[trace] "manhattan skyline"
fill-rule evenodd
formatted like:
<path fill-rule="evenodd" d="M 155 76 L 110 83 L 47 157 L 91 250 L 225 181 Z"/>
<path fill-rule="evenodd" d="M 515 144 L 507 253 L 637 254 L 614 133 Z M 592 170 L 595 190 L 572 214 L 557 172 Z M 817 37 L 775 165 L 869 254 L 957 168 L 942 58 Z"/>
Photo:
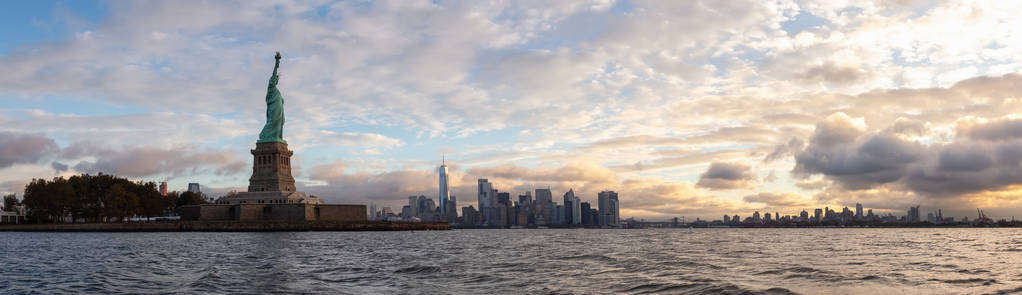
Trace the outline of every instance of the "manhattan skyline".
<path fill-rule="evenodd" d="M 599 191 L 621 193 L 620 216 L 660 220 L 676 217 L 718 219 L 725 214 L 747 216 L 754 211 L 792 213 L 808 208 L 838 208 L 861 202 L 880 214 L 902 214 L 913 205 L 943 209 L 946 216 L 974 216 L 977 207 L 994 219 L 1022 216 L 1022 118 L 1022 74 L 1022 21 L 1013 14 L 1022 8 L 1010 1 L 853 3 L 845 6 L 813 1 L 747 2 L 680 2 L 604 1 L 537 3 L 431 2 L 317 3 L 36 1 L 7 4 L 14 13 L 0 28 L 0 152 L 0 194 L 21 194 L 30 179 L 103 172 L 135 180 L 168 181 L 171 190 L 184 191 L 188 183 L 200 183 L 211 197 L 244 190 L 252 160 L 244 153 L 258 136 L 266 65 L 275 50 L 289 57 L 288 67 L 281 72 L 280 85 L 287 90 L 288 123 L 283 134 L 297 154 L 292 164 L 297 188 L 331 202 L 363 203 L 398 208 L 412 195 L 438 199 L 447 190 L 461 207 L 477 202 L 477 179 L 488 179 L 496 189 L 516 195 L 550 187 L 556 201 L 570 189 L 581 201 L 596 204 Z"/>

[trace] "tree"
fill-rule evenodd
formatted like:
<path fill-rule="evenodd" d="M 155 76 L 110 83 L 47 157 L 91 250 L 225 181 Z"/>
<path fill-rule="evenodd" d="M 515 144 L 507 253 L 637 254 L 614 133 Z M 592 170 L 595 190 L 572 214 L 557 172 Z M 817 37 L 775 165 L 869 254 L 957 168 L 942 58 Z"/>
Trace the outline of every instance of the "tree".
<path fill-rule="evenodd" d="M 114 184 L 106 194 L 103 199 L 103 207 L 102 211 L 104 216 L 109 217 L 117 217 L 120 219 L 137 214 L 140 207 L 137 195 L 136 194 L 125 189 L 123 185 L 119 184 Z"/>
<path fill-rule="evenodd" d="M 50 191 L 52 200 L 55 202 L 55 206 L 52 211 L 52 216 L 56 219 L 55 222 L 62 222 L 65 216 L 70 215 L 72 206 L 75 202 L 74 197 L 74 190 L 70 182 L 62 177 L 58 177 L 53 180 Z"/>
<path fill-rule="evenodd" d="M 199 205 L 206 204 L 206 198 L 202 194 L 185 191 L 187 192 L 180 193 L 176 205 L 178 207 L 192 205 Z"/>
<path fill-rule="evenodd" d="M 135 194 L 138 198 L 139 204 L 140 206 L 137 211 L 137 214 L 142 216 L 149 217 L 162 216 L 166 208 L 163 203 L 163 197 L 157 189 L 157 186 L 155 182 L 138 182 L 133 184 Z"/>
<path fill-rule="evenodd" d="M 52 220 L 54 223 L 60 221 L 69 214 L 71 206 L 74 201 L 74 190 L 70 183 L 62 177 L 57 177 L 51 182 L 41 179 L 35 179 L 26 186 L 22 201 L 29 210 L 28 215 L 37 220 Z"/>
<path fill-rule="evenodd" d="M 47 197 L 51 195 L 46 190 L 48 189 L 46 180 L 42 179 L 33 179 L 30 183 L 26 185 L 23 196 L 23 202 L 26 206 L 28 210 L 27 215 L 31 218 L 38 221 L 46 219 L 47 214 L 52 206 L 52 202 Z"/>
<path fill-rule="evenodd" d="M 18 209 L 16 207 L 20 204 L 18 200 L 14 194 L 9 194 L 11 195 L 4 196 L 3 201 L 4 206 L 4 210 L 7 211 L 12 212 L 17 210 Z"/>
<path fill-rule="evenodd" d="M 162 199 L 163 205 L 167 213 L 173 214 L 176 210 L 177 204 L 179 200 L 179 192 L 175 191 L 169 191 L 166 196 Z"/>

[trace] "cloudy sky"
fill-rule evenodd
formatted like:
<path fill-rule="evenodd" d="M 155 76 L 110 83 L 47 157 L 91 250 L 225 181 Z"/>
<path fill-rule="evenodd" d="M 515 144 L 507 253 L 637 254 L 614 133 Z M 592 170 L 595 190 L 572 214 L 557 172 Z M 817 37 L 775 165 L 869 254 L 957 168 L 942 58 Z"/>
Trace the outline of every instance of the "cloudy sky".
<path fill-rule="evenodd" d="M 903 213 L 911 204 L 973 218 L 977 206 L 996 218 L 1022 217 L 1022 117 L 1022 23 L 1020 1 L 600 1 L 403 1 L 399 2 L 169 1 L 21 1 L 3 4 L 8 14 L 0 20 L 0 192 L 20 194 L 29 179 L 102 172 L 147 181 L 168 180 L 172 189 L 185 190 L 187 182 L 199 182 L 211 196 L 245 188 L 251 172 L 251 150 L 265 119 L 263 101 L 275 51 L 282 51 L 281 80 L 287 119 L 283 135 L 295 152 L 294 173 L 301 189 L 336 203 L 370 203 L 398 207 L 411 195 L 437 196 L 436 167 L 445 153 L 460 206 L 475 205 L 475 179 L 488 177 L 497 189 L 515 194 L 551 186 L 556 199 L 571 187 L 586 202 L 605 189 L 619 191 L 623 217 L 658 219 L 680 216 L 718 219 L 725 213 L 746 216 L 755 210 L 794 215 L 803 208 L 854 206 L 857 201 L 878 213 Z"/>

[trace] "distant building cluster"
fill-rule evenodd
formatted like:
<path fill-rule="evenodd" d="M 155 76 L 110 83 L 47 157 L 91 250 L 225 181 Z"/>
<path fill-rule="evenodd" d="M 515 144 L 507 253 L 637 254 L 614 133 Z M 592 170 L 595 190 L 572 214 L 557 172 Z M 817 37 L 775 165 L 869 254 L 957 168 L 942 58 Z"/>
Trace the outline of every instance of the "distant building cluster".
<path fill-rule="evenodd" d="M 677 228 L 700 227 L 814 227 L 818 226 L 827 227 L 861 226 L 868 227 L 885 227 L 950 226 L 1000 227 L 1015 226 L 1022 226 L 1022 221 L 1002 219 L 995 221 L 987 216 L 982 210 L 977 209 L 977 217 L 972 219 L 966 217 L 956 218 L 943 216 L 942 208 L 928 213 L 924 218 L 920 211 L 921 206 L 910 207 L 903 216 L 897 216 L 893 213 L 881 214 L 874 214 L 872 209 L 864 210 L 862 204 L 857 203 L 853 212 L 850 208 L 845 207 L 839 212 L 826 207 L 813 209 L 811 213 L 804 209 L 796 215 L 782 215 L 777 212 L 762 212 L 757 211 L 744 218 L 738 215 L 724 215 L 718 220 L 705 220 L 697 218 L 693 220 L 686 220 L 678 217 L 665 221 L 649 221 L 630 218 L 623 221 L 622 225 L 629 228 Z"/>
<path fill-rule="evenodd" d="M 722 220 L 711 221 L 709 225 L 737 226 L 760 225 L 843 225 L 866 224 L 917 224 L 921 223 L 940 224 L 971 223 L 968 217 L 963 217 L 957 220 L 953 217 L 945 217 L 940 209 L 934 212 L 928 212 L 924 219 L 920 212 L 920 206 L 909 207 L 905 215 L 900 216 L 890 213 L 879 215 L 874 214 L 872 209 L 864 211 L 861 203 L 856 203 L 854 211 L 845 206 L 840 212 L 833 210 L 828 207 L 814 209 L 812 213 L 803 210 L 797 215 L 786 215 L 782 216 L 776 212 L 772 214 L 768 212 L 762 214 L 758 211 L 743 219 L 738 215 L 724 215 Z M 977 209 L 977 218 L 971 222 L 975 223 L 992 223 L 981 210 Z"/>
<path fill-rule="evenodd" d="M 466 226 L 493 227 L 519 227 L 542 226 L 573 227 L 621 227 L 620 209 L 618 193 L 611 191 L 602 191 L 597 194 L 597 206 L 582 201 L 571 188 L 565 193 L 560 204 L 554 201 L 552 192 L 549 188 L 537 189 L 533 192 L 525 192 L 513 200 L 511 193 L 498 191 L 488 179 L 477 179 L 477 206 L 461 207 L 462 214 L 458 217 L 456 197 L 450 193 L 447 165 L 439 166 L 439 203 L 423 195 L 408 197 L 408 204 L 402 207 L 400 212 L 395 212 L 389 207 L 377 208 L 374 204 L 370 205 L 370 220 L 449 222 Z"/>

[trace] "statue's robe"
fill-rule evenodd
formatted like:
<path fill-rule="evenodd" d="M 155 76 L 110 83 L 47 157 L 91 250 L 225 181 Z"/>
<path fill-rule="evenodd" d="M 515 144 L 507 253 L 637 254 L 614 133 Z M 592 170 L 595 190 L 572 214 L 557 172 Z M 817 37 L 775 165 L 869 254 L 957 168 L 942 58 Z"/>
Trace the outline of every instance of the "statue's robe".
<path fill-rule="evenodd" d="M 275 66 L 272 75 L 270 79 L 266 96 L 266 103 L 267 107 L 266 114 L 266 122 L 260 134 L 258 142 L 278 142 L 287 143 L 283 139 L 282 132 L 282 128 L 285 121 L 282 96 L 276 86 L 278 81 L 277 71 L 279 66 L 279 59 L 276 59 Z"/>

